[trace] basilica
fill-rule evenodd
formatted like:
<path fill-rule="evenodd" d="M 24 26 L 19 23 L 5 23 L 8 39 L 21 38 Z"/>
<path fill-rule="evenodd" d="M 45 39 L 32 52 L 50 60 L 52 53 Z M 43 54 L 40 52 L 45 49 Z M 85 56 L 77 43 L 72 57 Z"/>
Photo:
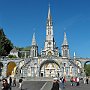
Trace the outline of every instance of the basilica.
<path fill-rule="evenodd" d="M 46 28 L 46 39 L 44 43 L 44 47 L 41 51 L 39 57 L 38 54 L 38 48 L 35 37 L 35 33 L 33 34 L 32 43 L 30 51 L 30 60 L 27 64 L 27 65 L 22 68 L 23 77 L 24 76 L 26 76 L 39 77 L 37 76 L 42 77 L 54 77 L 67 76 L 67 77 L 80 75 L 81 73 L 81 63 L 77 61 L 73 60 L 75 59 L 75 54 L 73 59 L 70 58 L 69 48 L 69 45 L 67 39 L 66 33 L 64 31 L 64 39 L 61 46 L 61 56 L 59 52 L 60 52 L 58 46 L 57 48 L 56 43 L 54 37 L 53 28 L 53 24 L 50 8 L 50 6 L 49 6 L 47 19 Z"/>
<path fill-rule="evenodd" d="M 47 18 L 46 25 L 46 38 L 45 40 L 43 49 L 40 52 L 40 54 L 38 54 L 38 46 L 35 37 L 35 33 L 33 34 L 31 47 L 29 51 L 17 51 L 16 52 L 15 47 L 10 53 L 11 55 L 15 55 L 18 57 L 15 59 L 7 59 L 9 58 L 0 61 L 3 65 L 2 70 L 2 76 L 6 77 L 10 76 L 15 77 L 13 76 L 20 77 L 60 77 L 64 76 L 68 78 L 69 77 L 75 76 L 80 76 L 85 75 L 84 72 L 84 66 L 86 62 L 90 61 L 90 59 L 84 58 L 77 58 L 75 54 L 75 52 L 73 58 L 70 57 L 70 53 L 69 46 L 67 39 L 66 33 L 64 31 L 64 36 L 63 41 L 61 46 L 61 51 L 58 50 L 60 50 L 56 45 L 56 42 L 54 38 L 53 27 L 53 23 L 50 8 L 50 6 L 49 5 Z M 18 56 L 18 52 L 20 53 L 24 53 L 26 55 L 24 55 L 25 57 L 23 58 L 19 58 Z M 59 51 L 60 52 L 62 53 L 60 55 Z M 27 55 L 29 57 L 26 57 Z"/>

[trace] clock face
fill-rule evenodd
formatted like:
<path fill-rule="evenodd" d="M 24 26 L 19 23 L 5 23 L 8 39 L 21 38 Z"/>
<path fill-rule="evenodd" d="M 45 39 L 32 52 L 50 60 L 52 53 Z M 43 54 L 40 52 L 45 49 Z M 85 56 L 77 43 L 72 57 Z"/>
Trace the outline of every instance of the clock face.
<path fill-rule="evenodd" d="M 51 42 L 47 43 L 50 45 L 51 45 Z"/>
<path fill-rule="evenodd" d="M 48 53 L 48 56 L 51 56 L 52 54 L 50 50 Z"/>

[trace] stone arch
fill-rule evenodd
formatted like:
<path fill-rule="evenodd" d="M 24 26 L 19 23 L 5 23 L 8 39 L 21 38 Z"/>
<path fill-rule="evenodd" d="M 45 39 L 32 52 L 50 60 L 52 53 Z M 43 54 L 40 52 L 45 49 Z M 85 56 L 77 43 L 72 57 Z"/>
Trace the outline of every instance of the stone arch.
<path fill-rule="evenodd" d="M 79 65 L 80 69 L 82 67 L 82 62 L 80 60 L 76 60 L 77 63 L 78 61 L 80 65 L 81 63 L 81 67 Z"/>
<path fill-rule="evenodd" d="M 25 65 L 25 60 L 21 60 L 20 63 L 19 61 L 16 67 L 16 75 L 20 75 L 23 67 L 24 67 L 28 64 L 26 63 Z"/>
<path fill-rule="evenodd" d="M 85 66 L 88 62 L 90 62 L 90 61 L 87 61 L 84 63 L 84 68 Z"/>
<path fill-rule="evenodd" d="M 39 76 L 41 76 L 41 70 L 44 64 L 52 63 L 56 63 L 54 64 L 58 65 L 59 69 L 60 67 L 60 66 L 57 61 L 53 60 L 47 60 L 43 61 L 40 65 L 39 70 Z"/>
<path fill-rule="evenodd" d="M 90 76 L 90 68 L 89 70 L 90 65 L 90 61 L 86 61 L 84 64 L 84 71 L 86 76 Z M 88 67 L 88 65 L 89 65 L 89 66 Z"/>
<path fill-rule="evenodd" d="M 3 63 L 1 62 L 0 62 L 0 77 L 2 74 Z"/>
<path fill-rule="evenodd" d="M 23 60 L 19 62 L 19 68 L 20 68 L 24 65 L 25 61 Z"/>
<path fill-rule="evenodd" d="M 16 71 L 16 63 L 12 61 L 11 61 L 7 64 L 7 68 L 6 75 L 7 77 L 11 75 L 14 76 Z"/>

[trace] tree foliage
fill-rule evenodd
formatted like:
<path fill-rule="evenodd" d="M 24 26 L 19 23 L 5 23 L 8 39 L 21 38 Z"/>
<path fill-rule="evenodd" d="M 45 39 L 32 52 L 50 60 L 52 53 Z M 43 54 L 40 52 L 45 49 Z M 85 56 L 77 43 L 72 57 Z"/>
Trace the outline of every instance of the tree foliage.
<path fill-rule="evenodd" d="M 3 31 L 3 29 L 0 29 L 0 56 L 4 56 L 8 55 L 13 47 L 13 44 L 11 42 L 6 36 Z"/>
<path fill-rule="evenodd" d="M 85 66 L 85 70 L 86 76 L 90 76 L 90 64 L 86 64 Z"/>
<path fill-rule="evenodd" d="M 17 58 L 16 55 L 9 55 L 8 58 Z"/>

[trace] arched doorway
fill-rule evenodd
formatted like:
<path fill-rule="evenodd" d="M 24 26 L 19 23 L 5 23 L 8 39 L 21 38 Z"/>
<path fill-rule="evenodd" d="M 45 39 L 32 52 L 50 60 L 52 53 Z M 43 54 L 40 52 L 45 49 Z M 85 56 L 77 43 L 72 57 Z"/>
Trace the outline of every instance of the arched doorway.
<path fill-rule="evenodd" d="M 1 62 L 0 62 L 0 77 L 2 74 L 3 63 Z"/>
<path fill-rule="evenodd" d="M 16 71 L 16 63 L 11 61 L 11 63 L 10 61 L 7 65 L 7 70 L 6 75 L 7 77 L 11 75 L 14 76 Z"/>
<path fill-rule="evenodd" d="M 53 60 L 47 60 L 43 61 L 40 65 L 39 72 L 39 76 L 42 77 L 59 77 L 60 75 L 60 66 L 57 61 Z"/>

